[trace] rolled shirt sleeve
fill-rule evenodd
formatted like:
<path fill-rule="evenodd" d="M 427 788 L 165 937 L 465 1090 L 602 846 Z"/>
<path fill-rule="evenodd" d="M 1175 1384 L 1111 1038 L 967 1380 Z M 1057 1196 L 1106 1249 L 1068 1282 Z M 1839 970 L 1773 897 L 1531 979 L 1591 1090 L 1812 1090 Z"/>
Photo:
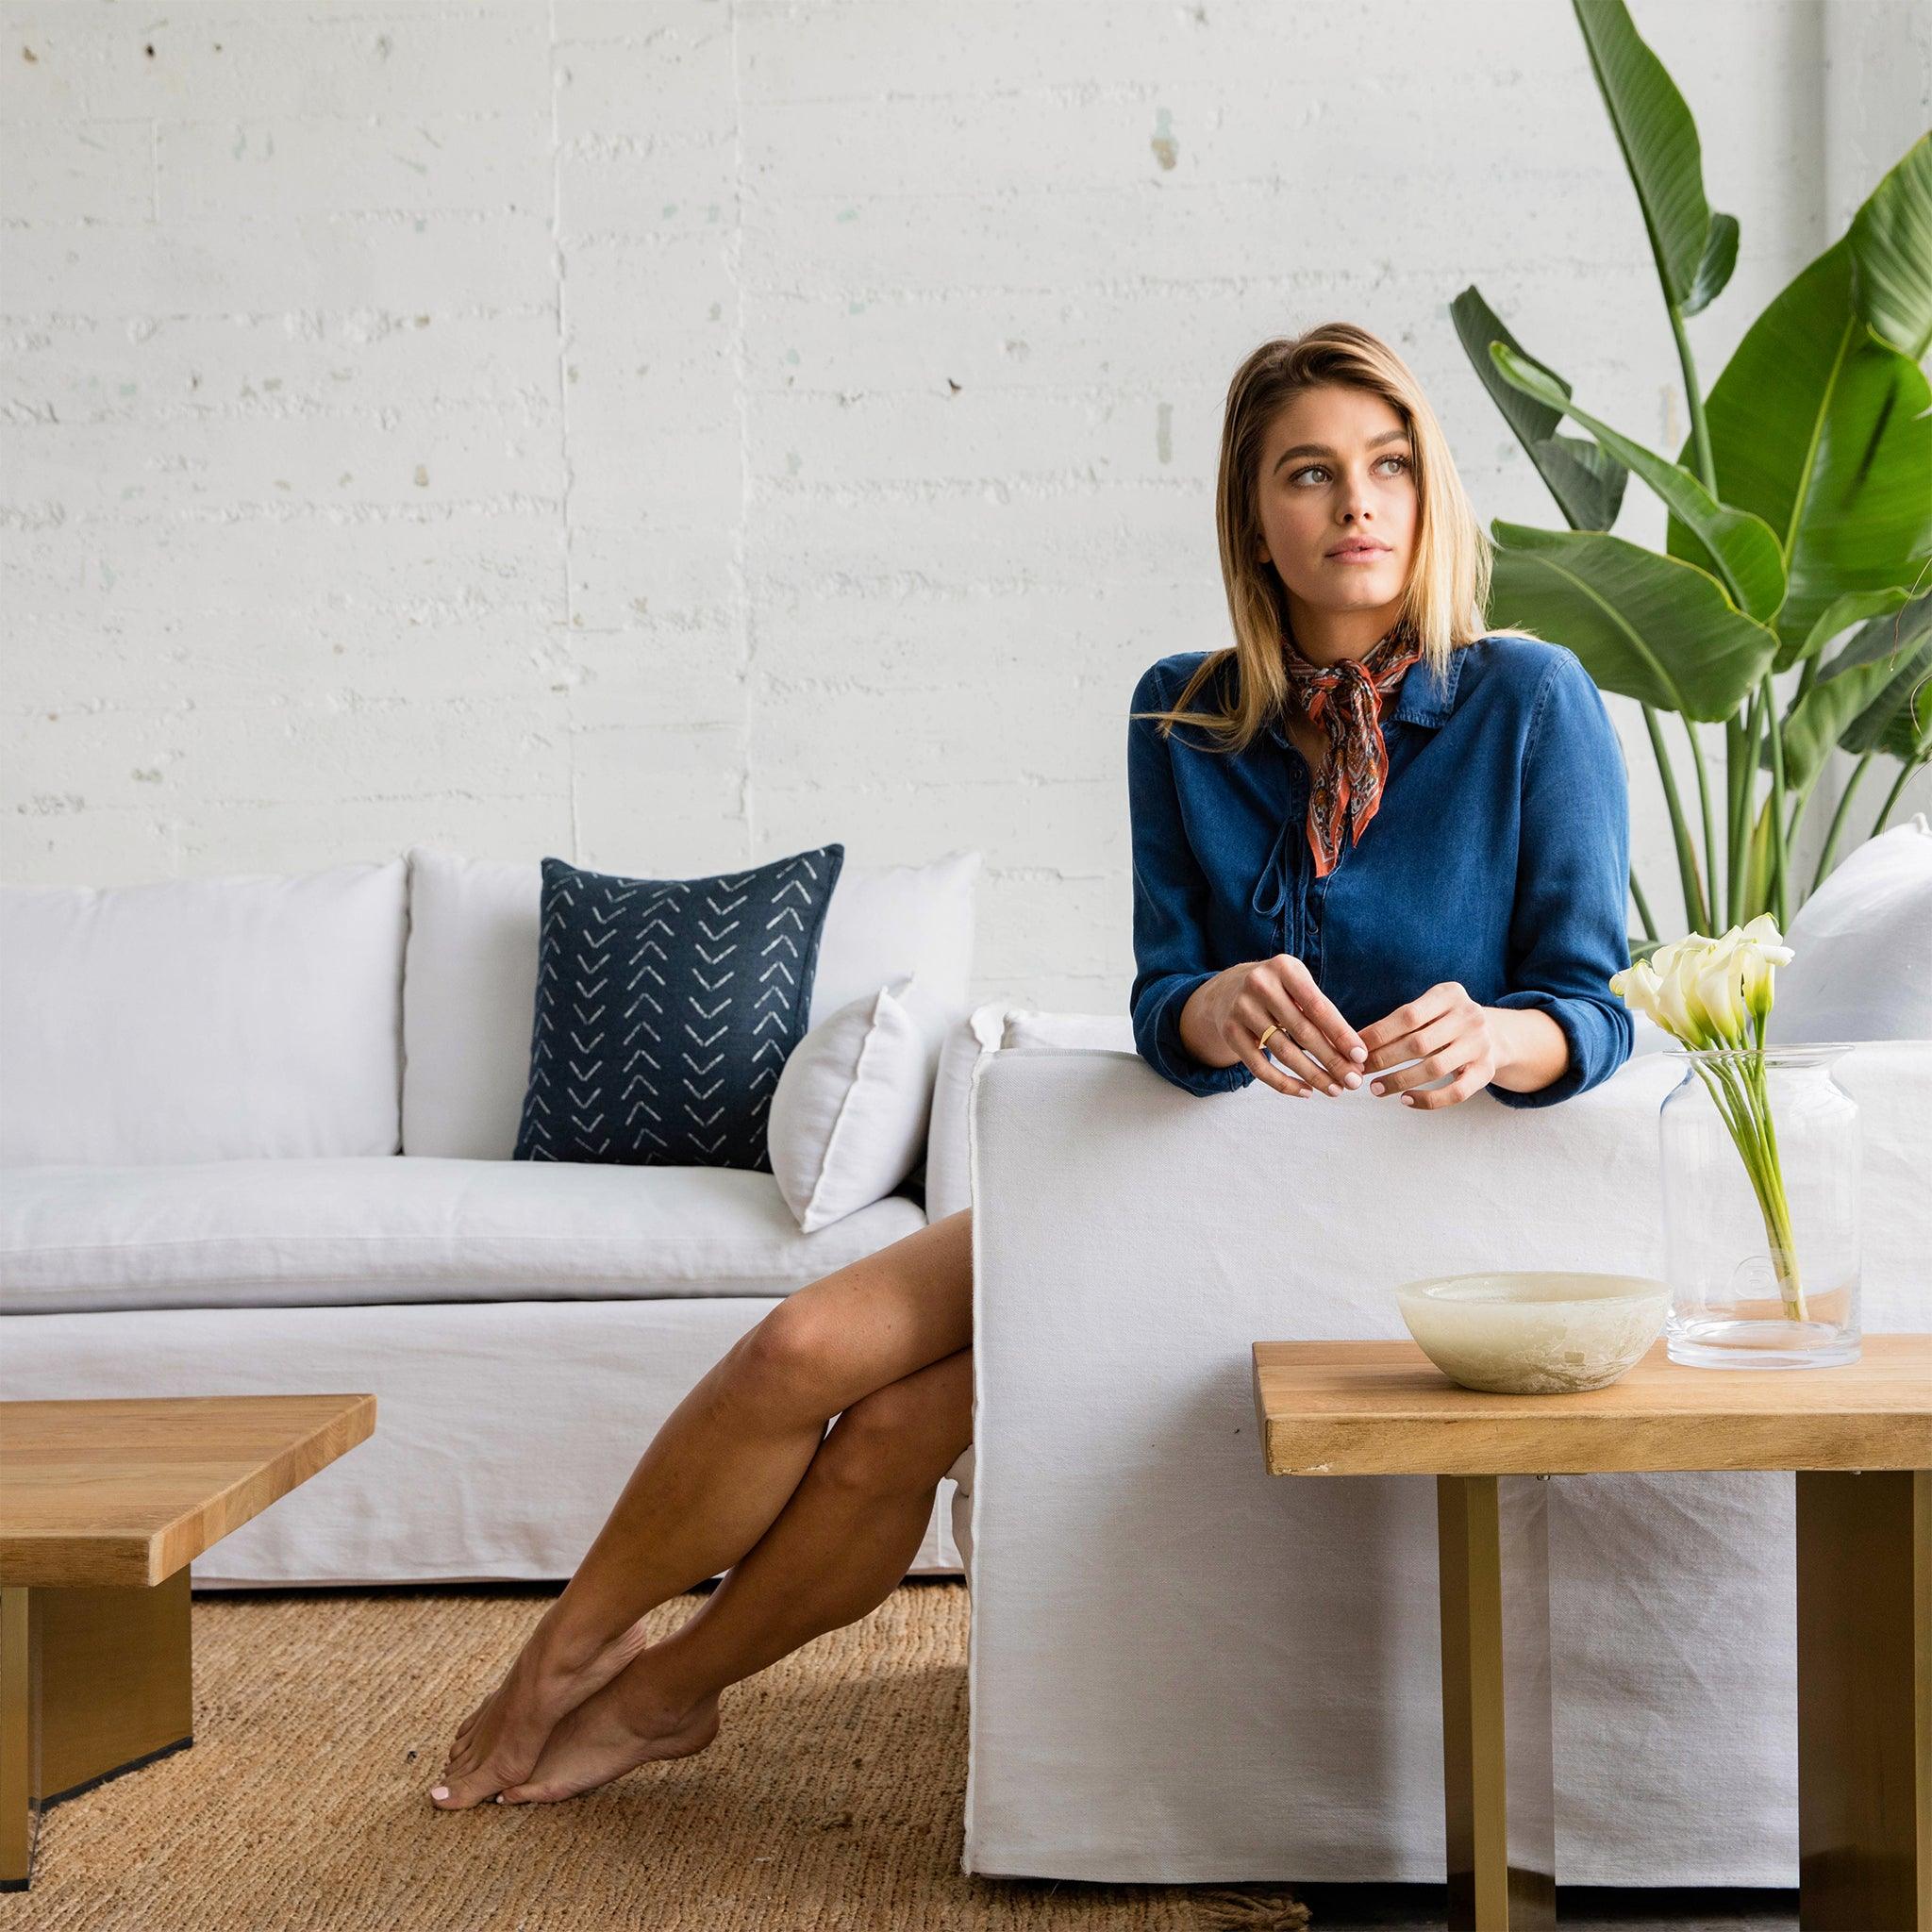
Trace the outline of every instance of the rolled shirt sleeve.
<path fill-rule="evenodd" d="M 1527 732 L 1523 774 L 1518 872 L 1507 947 L 1507 991 L 1491 1003 L 1500 1008 L 1543 1010 L 1560 1026 L 1568 1045 L 1567 1065 L 1553 1082 L 1532 1092 L 1512 1091 L 1492 1084 L 1487 1090 L 1501 1105 L 1527 1108 L 1554 1105 L 1603 1082 L 1631 1056 L 1635 1024 L 1627 1006 L 1607 987 L 1610 976 L 1629 965 L 1626 910 L 1629 870 L 1628 783 L 1621 745 L 1597 686 L 1574 653 L 1559 646 L 1560 656 L 1546 676 Z"/>
<path fill-rule="evenodd" d="M 1133 875 L 1133 941 L 1138 971 L 1129 995 L 1133 1032 L 1138 1052 L 1165 1079 L 1198 1097 L 1226 1092 L 1252 1083 L 1256 1076 L 1244 1063 L 1211 1068 L 1182 1043 L 1179 1024 L 1182 1008 L 1194 991 L 1222 969 L 1210 965 L 1207 921 L 1209 890 L 1182 819 L 1167 742 L 1151 719 L 1128 718 L 1127 767 Z M 1170 701 L 1155 666 L 1150 666 L 1136 685 L 1130 709 L 1137 712 L 1167 708 Z"/>

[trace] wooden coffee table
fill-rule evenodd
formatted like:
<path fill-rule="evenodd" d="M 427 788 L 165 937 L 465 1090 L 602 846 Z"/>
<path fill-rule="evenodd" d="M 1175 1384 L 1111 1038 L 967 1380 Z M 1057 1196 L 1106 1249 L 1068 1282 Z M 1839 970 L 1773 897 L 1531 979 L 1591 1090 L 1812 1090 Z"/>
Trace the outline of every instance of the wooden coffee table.
<path fill-rule="evenodd" d="M 0 1403 L 0 1890 L 27 1888 L 40 1818 L 45 1807 L 192 1743 L 191 1560 L 374 1433 L 376 1397 L 362 1393 Z"/>
<path fill-rule="evenodd" d="M 1547 1478 L 1559 1474 L 1772 1470 L 1796 1471 L 1800 1925 L 1816 1932 L 1932 1932 L 1932 1335 L 1867 1335 L 1859 1362 L 1805 1371 L 1699 1370 L 1669 1361 L 1661 1339 L 1630 1373 L 1605 1389 L 1557 1396 L 1490 1395 L 1455 1385 L 1410 1341 L 1256 1342 L 1253 1353 L 1257 1409 L 1268 1472 L 1302 1476 L 1431 1474 L 1437 1477 L 1450 1926 L 1506 1932 L 1555 1924 L 1555 1863 L 1548 1622 Z"/>

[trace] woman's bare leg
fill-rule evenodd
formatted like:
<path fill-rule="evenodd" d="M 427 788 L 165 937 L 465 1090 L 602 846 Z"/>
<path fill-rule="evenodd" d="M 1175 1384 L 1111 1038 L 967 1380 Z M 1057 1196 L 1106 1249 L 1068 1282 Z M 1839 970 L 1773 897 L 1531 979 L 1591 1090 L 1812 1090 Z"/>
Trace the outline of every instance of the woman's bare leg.
<path fill-rule="evenodd" d="M 543 1615 L 501 1683 L 458 1730 L 434 1800 L 441 1808 L 465 1808 L 526 1777 L 557 1720 L 624 1670 L 641 1647 L 641 1621 L 649 1609 L 737 1562 L 769 1529 L 817 1454 L 826 1421 L 861 1398 L 965 1347 L 971 1341 L 971 1209 L 940 1220 L 797 1291 L 774 1309 L 699 1381 L 653 1439 L 569 1585 Z"/>
<path fill-rule="evenodd" d="M 558 1722 L 527 1780 L 502 1792 L 504 1803 L 552 1802 L 576 1795 L 648 1761 L 702 1750 L 717 1732 L 720 1691 L 829 1629 L 856 1621 L 881 1603 L 902 1580 L 929 1522 L 937 1483 L 972 1440 L 972 1352 L 969 1347 L 861 1399 L 837 1421 L 794 1493 L 765 1535 L 676 1632 L 641 1652 L 614 1679 Z"/>

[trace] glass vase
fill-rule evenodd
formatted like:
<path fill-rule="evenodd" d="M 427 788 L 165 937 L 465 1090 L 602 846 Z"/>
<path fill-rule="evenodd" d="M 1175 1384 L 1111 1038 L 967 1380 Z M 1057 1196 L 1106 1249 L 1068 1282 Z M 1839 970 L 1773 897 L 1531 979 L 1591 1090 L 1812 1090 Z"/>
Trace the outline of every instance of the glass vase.
<path fill-rule="evenodd" d="M 1665 1263 L 1674 1301 L 1665 1327 L 1669 1360 L 1699 1367 L 1766 1368 L 1830 1367 L 1857 1360 L 1860 1354 L 1859 1108 L 1831 1072 L 1853 1044 L 1827 1042 L 1732 1049 L 1672 1047 L 1663 1051 L 1685 1071 L 1660 1108 Z"/>

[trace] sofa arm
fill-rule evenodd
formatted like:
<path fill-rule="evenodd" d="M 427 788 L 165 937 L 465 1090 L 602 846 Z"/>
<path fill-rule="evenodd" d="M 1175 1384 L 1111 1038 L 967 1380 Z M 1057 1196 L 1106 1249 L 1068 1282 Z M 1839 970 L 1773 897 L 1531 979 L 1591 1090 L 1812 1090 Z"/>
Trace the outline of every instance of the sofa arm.
<path fill-rule="evenodd" d="M 1366 1091 L 1295 1101 L 1260 1084 L 1202 1100 L 1169 1085 L 1133 1054 L 1068 1049 L 989 1054 L 978 1060 L 969 1104 L 974 1284 L 974 1439 L 967 1530 L 974 1608 L 966 1868 L 976 1873 L 1115 1880 L 1220 1878 L 1230 1873 L 1426 1879 L 1442 1806 L 1433 1482 L 1418 1475 L 1294 1482 L 1264 1474 L 1252 1403 L 1251 1345 L 1257 1339 L 1405 1339 L 1394 1286 L 1435 1274 L 1532 1267 L 1661 1274 L 1657 1108 L 1686 1070 L 1659 1054 L 1638 1056 L 1597 1087 L 1548 1109 L 1513 1109 L 1482 1093 L 1450 1108 L 1417 1110 Z M 1696 1474 L 1565 1480 L 1553 1534 L 1553 1589 L 1565 1601 L 1558 1760 L 1669 1763 L 1674 1780 L 1634 1790 L 1599 1821 L 1588 1785 L 1566 1797 L 1577 1883 L 1642 1883 L 1618 1863 L 1633 1846 L 1657 1848 L 1660 1870 L 1686 1870 L 1706 1851 L 1681 1790 L 1721 1788 L 1740 1815 L 1779 1819 L 1790 1799 L 1788 1725 L 1761 1660 L 1789 1640 L 1790 1477 Z M 1864 1155 L 1864 1320 L 1873 1332 L 1926 1326 L 1924 1255 L 1932 1250 L 1932 1041 L 1861 1044 L 1836 1071 L 1861 1106 Z M 1691 1672 L 1669 1641 L 1679 1607 L 1728 1640 Z M 1754 1874 L 1743 1852 L 1725 1882 L 1789 1882 Z"/>
<path fill-rule="evenodd" d="M 929 1224 L 966 1208 L 971 1202 L 968 1153 L 967 1106 L 974 1073 L 981 1058 L 1000 1050 L 1008 1007 L 1004 1000 L 986 1003 L 954 1022 L 945 1035 L 939 1057 L 927 1132 L 924 1191 L 926 1218 Z"/>

